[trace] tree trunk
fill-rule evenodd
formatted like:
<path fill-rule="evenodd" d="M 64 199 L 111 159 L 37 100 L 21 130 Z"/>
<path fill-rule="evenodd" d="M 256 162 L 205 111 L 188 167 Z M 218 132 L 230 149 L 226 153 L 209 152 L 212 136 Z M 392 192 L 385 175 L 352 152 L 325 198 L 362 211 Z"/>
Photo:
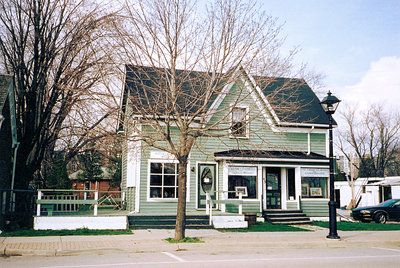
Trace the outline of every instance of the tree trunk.
<path fill-rule="evenodd" d="M 183 158 L 185 159 L 179 159 L 178 168 L 178 203 L 176 220 L 175 237 L 176 240 L 181 240 L 186 237 L 185 236 L 186 211 L 186 195 L 187 173 L 187 157 Z"/>

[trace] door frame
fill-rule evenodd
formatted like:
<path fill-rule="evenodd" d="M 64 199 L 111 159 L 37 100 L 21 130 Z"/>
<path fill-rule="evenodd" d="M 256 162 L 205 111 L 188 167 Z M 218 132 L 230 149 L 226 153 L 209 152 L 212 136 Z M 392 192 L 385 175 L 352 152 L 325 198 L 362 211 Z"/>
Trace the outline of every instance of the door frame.
<path fill-rule="evenodd" d="M 199 210 L 206 210 L 206 206 L 204 204 L 204 208 L 199 206 L 201 205 L 199 201 L 200 201 L 200 191 L 203 191 L 201 190 L 200 179 L 200 165 L 213 165 L 215 166 L 215 170 L 214 187 L 214 196 L 213 200 L 217 199 L 218 198 L 217 193 L 219 188 L 218 183 L 218 174 L 219 176 L 218 169 L 218 163 L 216 162 L 196 162 L 196 188 L 196 209 Z M 217 208 L 215 202 L 213 208 Z"/>
<path fill-rule="evenodd" d="M 263 207 L 264 209 L 268 209 L 267 198 L 268 189 L 267 188 L 267 169 L 276 169 L 280 171 L 276 172 L 280 175 L 278 180 L 279 185 L 280 203 L 280 208 L 275 208 L 278 209 L 284 209 L 286 202 L 284 205 L 283 199 L 287 196 L 282 193 L 287 190 L 285 189 L 286 185 L 286 171 L 287 170 L 282 167 L 276 166 L 263 166 Z"/>

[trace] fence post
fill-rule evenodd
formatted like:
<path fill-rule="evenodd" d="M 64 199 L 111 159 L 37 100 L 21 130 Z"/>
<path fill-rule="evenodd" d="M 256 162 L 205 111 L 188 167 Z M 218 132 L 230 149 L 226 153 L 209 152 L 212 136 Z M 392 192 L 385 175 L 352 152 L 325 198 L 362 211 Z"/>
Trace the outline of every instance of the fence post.
<path fill-rule="evenodd" d="M 11 211 L 11 212 L 15 212 L 15 207 L 16 193 L 13 191 L 11 191 L 12 204 Z"/>
<path fill-rule="evenodd" d="M 206 196 L 206 214 L 209 215 L 210 213 L 210 204 L 209 206 L 210 199 L 210 195 L 207 191 Z"/>
<path fill-rule="evenodd" d="M 225 213 L 226 211 L 226 205 L 227 204 L 223 203 L 221 205 L 221 212 Z M 228 198 L 228 192 L 225 192 L 221 195 L 223 195 L 223 199 L 221 200 L 227 200 Z"/>
<path fill-rule="evenodd" d="M 41 205 L 38 201 L 37 206 L 37 216 L 40 216 L 41 209 Z M 39 189 L 38 194 L 37 200 L 41 200 L 42 198 L 42 191 L 40 190 Z"/>
<path fill-rule="evenodd" d="M 210 204 L 210 211 L 209 224 L 212 225 L 212 211 L 213 205 L 211 197 L 209 198 Z"/>
<path fill-rule="evenodd" d="M 240 203 L 238 209 L 238 213 L 241 214 L 242 214 L 243 210 L 242 212 L 242 203 Z M 239 192 L 239 200 L 242 200 L 242 192 Z"/>
<path fill-rule="evenodd" d="M 5 191 L 3 192 L 2 193 L 2 202 L 1 207 L 2 205 L 1 210 L 2 213 L 0 214 L 6 213 L 6 206 L 7 192 Z"/>
<path fill-rule="evenodd" d="M 96 202 L 94 206 L 94 216 L 97 216 L 98 204 L 98 195 L 99 197 L 98 193 L 99 194 L 97 190 L 95 193 L 95 198 L 94 198 Z"/>

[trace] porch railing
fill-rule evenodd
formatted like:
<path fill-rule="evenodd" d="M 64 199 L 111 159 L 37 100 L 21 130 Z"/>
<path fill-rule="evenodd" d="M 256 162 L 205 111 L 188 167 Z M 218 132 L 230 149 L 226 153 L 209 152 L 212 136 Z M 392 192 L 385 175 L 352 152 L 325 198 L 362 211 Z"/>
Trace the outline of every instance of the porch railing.
<path fill-rule="evenodd" d="M 87 211 L 88 210 L 93 209 L 93 215 L 97 216 L 99 207 L 118 209 L 121 210 L 125 208 L 125 193 L 118 191 L 111 191 L 83 190 L 55 189 L 38 189 L 38 194 L 36 204 L 37 204 L 36 215 L 40 216 L 46 212 L 48 216 L 55 216 L 52 214 L 72 214 L 77 213 L 81 210 Z"/>
<path fill-rule="evenodd" d="M 224 199 L 215 200 L 213 201 L 210 194 L 206 192 L 206 214 L 209 215 L 209 224 L 212 225 L 212 213 L 213 203 L 216 204 L 222 204 L 223 206 L 221 210 L 223 213 L 227 211 L 226 210 L 225 204 L 231 204 L 238 205 L 238 214 L 242 216 L 243 210 L 243 194 L 242 192 L 234 191 L 216 191 L 217 197 L 219 193 L 223 194 Z M 238 199 L 228 199 L 228 194 L 230 193 L 235 193 L 238 195 Z"/>

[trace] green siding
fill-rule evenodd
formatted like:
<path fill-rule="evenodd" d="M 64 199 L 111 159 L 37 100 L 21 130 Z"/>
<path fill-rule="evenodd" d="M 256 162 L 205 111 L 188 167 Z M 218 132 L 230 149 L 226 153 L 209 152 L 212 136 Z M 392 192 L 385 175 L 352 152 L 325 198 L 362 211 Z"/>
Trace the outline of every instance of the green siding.
<path fill-rule="evenodd" d="M 301 200 L 301 208 L 306 215 L 310 217 L 325 217 L 329 215 L 329 213 L 328 200 Z"/>
<path fill-rule="evenodd" d="M 242 209 L 243 212 L 261 212 L 260 206 L 260 202 L 258 201 L 248 201 L 243 204 Z M 226 212 L 234 213 L 238 213 L 238 207 L 240 206 L 233 204 L 226 204 Z"/>
<path fill-rule="evenodd" d="M 324 155 L 326 155 L 326 136 L 325 134 L 311 133 L 310 137 L 311 139 L 311 151 L 317 153 Z"/>
<path fill-rule="evenodd" d="M 298 209 L 297 204 L 297 202 L 293 202 L 287 201 L 287 209 L 290 210 L 296 210 Z"/>
<path fill-rule="evenodd" d="M 189 165 L 190 193 L 190 200 L 187 204 L 186 212 L 196 211 L 196 162 L 215 162 L 214 157 L 214 152 L 235 149 L 284 150 L 308 151 L 308 133 L 296 133 L 274 132 L 268 124 L 252 98 L 245 89 L 242 93 L 239 86 L 234 86 L 231 91 L 225 98 L 220 106 L 221 112 L 215 114 L 212 118 L 210 124 L 221 122 L 220 128 L 225 130 L 220 131 L 219 134 L 226 133 L 221 137 L 202 137 L 198 138 L 191 152 Z M 143 143 L 141 160 L 140 165 L 140 213 L 156 213 L 171 214 L 176 213 L 177 202 L 158 200 L 156 201 L 148 200 L 148 176 L 150 152 L 158 150 Z M 229 134 L 230 116 L 226 116 L 226 112 L 229 108 L 231 104 L 236 102 L 237 98 L 241 94 L 241 102 L 236 106 L 247 106 L 250 110 L 250 127 L 249 138 L 242 139 L 230 138 Z M 325 134 L 312 134 L 311 135 L 311 150 L 319 153 L 325 153 Z M 260 212 L 260 201 L 250 201 L 243 205 L 243 212 Z M 219 190 L 223 190 L 223 167 L 222 162 L 219 162 L 217 167 L 219 175 L 217 181 Z M 128 207 L 133 209 L 134 205 L 134 188 L 128 189 L 129 202 Z M 177 128 L 171 128 L 172 137 L 176 140 L 179 135 Z M 149 127 L 143 126 L 143 131 L 149 134 L 155 132 Z M 126 162 L 123 166 L 123 182 L 126 182 Z M 236 210 L 231 205 L 227 205 L 227 209 Z M 160 141 L 159 145 L 167 145 Z M 126 153 L 127 147 L 125 146 L 124 156 Z M 220 194 L 219 199 L 223 199 Z"/>

